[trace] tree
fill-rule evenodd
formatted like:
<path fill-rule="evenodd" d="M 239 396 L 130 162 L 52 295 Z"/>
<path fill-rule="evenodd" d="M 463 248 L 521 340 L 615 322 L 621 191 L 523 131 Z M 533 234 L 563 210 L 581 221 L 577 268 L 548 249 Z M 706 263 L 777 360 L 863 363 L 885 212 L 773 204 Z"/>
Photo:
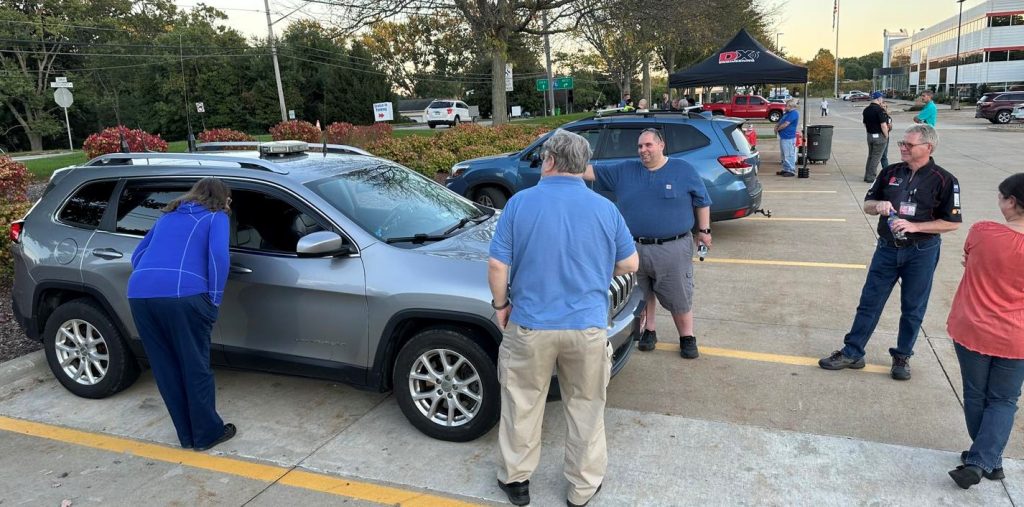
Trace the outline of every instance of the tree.
<path fill-rule="evenodd" d="M 508 104 L 521 106 L 524 111 L 538 112 L 542 110 L 543 97 L 535 88 L 535 78 L 544 75 L 545 70 L 540 61 L 540 42 L 538 37 L 525 34 L 517 34 L 509 39 L 507 62 L 513 65 L 514 85 L 512 92 L 506 92 L 502 87 L 502 95 L 507 95 Z M 470 68 L 470 75 L 477 78 L 466 80 L 467 86 L 473 86 L 472 91 L 466 98 L 467 104 L 479 106 L 482 115 L 494 116 L 492 90 L 489 79 L 484 78 L 491 65 L 491 56 L 486 53 L 479 53 L 475 62 Z M 560 94 L 559 100 L 564 100 Z"/>
<path fill-rule="evenodd" d="M 816 85 L 815 88 L 820 89 L 822 84 L 833 83 L 835 78 L 835 58 L 829 50 L 823 48 L 818 51 L 814 58 L 807 63 L 808 71 L 808 80 Z M 839 79 L 843 79 L 843 71 L 841 67 Z"/>
<path fill-rule="evenodd" d="M 461 96 L 465 88 L 466 69 L 473 63 L 474 57 L 473 39 L 468 26 L 459 17 L 443 13 L 439 15 L 413 15 L 403 22 L 382 21 L 374 24 L 360 39 L 380 69 L 384 71 L 398 90 L 411 97 L 454 97 Z"/>
<path fill-rule="evenodd" d="M 575 27 L 583 14 L 591 9 L 596 2 L 592 0 L 497 0 L 493 2 L 462 0 L 311 0 L 319 3 L 337 7 L 344 16 L 343 28 L 351 33 L 364 26 L 400 15 L 423 14 L 453 14 L 465 19 L 481 50 L 490 57 L 491 97 L 494 123 L 499 124 L 509 121 L 505 93 L 505 66 L 508 59 L 509 42 L 514 35 L 520 33 L 539 35 L 564 31 Z"/>

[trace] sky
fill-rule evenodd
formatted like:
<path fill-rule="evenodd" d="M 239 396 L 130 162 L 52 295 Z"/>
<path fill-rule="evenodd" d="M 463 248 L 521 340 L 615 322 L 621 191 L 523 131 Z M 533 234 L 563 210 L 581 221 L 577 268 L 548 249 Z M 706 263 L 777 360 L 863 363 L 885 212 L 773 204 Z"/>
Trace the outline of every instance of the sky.
<path fill-rule="evenodd" d="M 957 0 L 840 0 L 839 33 L 839 56 L 843 58 L 860 56 L 882 49 L 882 31 L 905 29 L 910 33 L 932 25 L 958 13 Z M 781 5 L 776 15 L 775 32 L 780 33 L 778 40 L 786 54 L 809 60 L 823 47 L 835 53 L 835 33 L 832 28 L 833 0 L 760 0 L 766 4 Z M 266 17 L 262 10 L 263 2 L 258 0 L 205 0 L 205 4 L 223 10 L 229 17 L 225 24 L 247 35 L 266 36 Z M 323 11 L 322 7 L 309 5 L 286 19 L 274 25 L 275 33 L 280 33 L 291 20 L 314 17 Z M 274 21 L 302 4 L 301 0 L 270 0 L 270 6 Z M 200 0 L 177 0 L 178 6 L 187 8 L 197 4 Z M 964 10 L 979 4 L 985 0 L 966 0 L 963 5 Z M 557 44 L 570 44 L 564 40 L 555 40 L 553 50 L 558 51 Z"/>

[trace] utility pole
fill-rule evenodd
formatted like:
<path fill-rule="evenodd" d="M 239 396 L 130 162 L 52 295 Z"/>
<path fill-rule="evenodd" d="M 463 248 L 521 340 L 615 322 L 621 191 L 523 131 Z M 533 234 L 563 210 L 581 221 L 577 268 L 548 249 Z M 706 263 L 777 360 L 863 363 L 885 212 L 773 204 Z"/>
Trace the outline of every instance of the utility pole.
<path fill-rule="evenodd" d="M 546 103 L 551 109 L 547 111 L 547 115 L 554 115 L 555 106 L 554 99 L 554 88 L 550 47 L 548 30 L 547 13 L 546 10 L 542 12 L 542 23 L 545 31 L 544 38 L 544 44 L 546 63 L 546 75 L 548 83 L 546 94 L 547 98 Z"/>
<path fill-rule="evenodd" d="M 957 44 L 955 64 L 955 71 L 953 91 L 954 91 L 955 95 L 951 102 L 951 109 L 958 110 L 960 109 L 960 102 L 959 104 L 960 95 L 958 86 L 960 51 L 960 42 L 963 4 L 964 0 L 956 0 L 959 5 L 959 10 L 957 32 Z"/>
<path fill-rule="evenodd" d="M 282 121 L 288 120 L 279 65 L 278 60 L 278 55 L 272 25 L 271 15 L 269 5 L 269 0 L 264 0 L 266 11 L 268 31 L 268 41 L 270 45 L 277 88 Z"/>

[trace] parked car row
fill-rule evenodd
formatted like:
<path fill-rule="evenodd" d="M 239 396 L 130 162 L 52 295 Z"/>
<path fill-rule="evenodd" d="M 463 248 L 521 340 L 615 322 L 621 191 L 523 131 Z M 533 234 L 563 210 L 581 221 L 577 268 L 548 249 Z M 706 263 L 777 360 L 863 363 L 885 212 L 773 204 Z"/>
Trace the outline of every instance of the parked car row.
<path fill-rule="evenodd" d="M 1015 115 L 1015 108 L 1024 104 L 1024 91 L 1012 91 L 1010 92 L 994 92 L 986 93 L 977 101 L 975 118 L 984 118 L 995 124 L 1006 124 L 1014 121 Z"/>

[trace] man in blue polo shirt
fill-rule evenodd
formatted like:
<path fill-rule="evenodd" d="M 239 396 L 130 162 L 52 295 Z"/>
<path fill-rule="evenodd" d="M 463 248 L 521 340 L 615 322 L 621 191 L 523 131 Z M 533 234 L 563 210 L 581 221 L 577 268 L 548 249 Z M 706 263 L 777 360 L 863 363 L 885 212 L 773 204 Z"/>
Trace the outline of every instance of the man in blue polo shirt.
<path fill-rule="evenodd" d="M 610 378 L 612 351 L 607 339 L 608 289 L 613 277 L 638 270 L 638 257 L 624 219 L 613 204 L 588 188 L 581 178 L 592 152 L 585 137 L 559 129 L 544 144 L 540 184 L 515 194 L 504 207 L 491 242 L 488 277 L 498 324 L 505 330 L 498 354 L 498 374 L 502 389 L 498 442 L 502 463 L 498 471 L 499 485 L 514 506 L 529 504 L 529 479 L 540 461 L 541 423 L 552 370 L 557 369 L 568 430 L 565 449 L 565 475 L 571 485 L 567 500 L 569 505 L 586 505 L 601 487 L 607 464 L 604 418 L 607 385 Z"/>
<path fill-rule="evenodd" d="M 796 135 L 799 121 L 798 102 L 796 99 L 791 99 L 786 102 L 785 112 L 776 125 L 774 129 L 779 139 L 782 164 L 782 169 L 775 174 L 785 177 L 791 177 L 796 175 L 796 162 L 797 158 Z"/>
<path fill-rule="evenodd" d="M 693 257 L 694 240 L 690 233 L 696 220 L 698 227 L 698 242 L 711 247 L 710 210 L 711 200 L 702 179 L 693 166 L 680 159 L 669 159 L 664 154 L 665 143 L 660 131 L 652 128 L 643 130 L 638 140 L 639 159 L 590 169 L 584 178 L 597 180 L 597 186 L 612 192 L 637 245 L 640 261 L 638 283 L 646 292 L 646 324 L 637 348 L 642 351 L 653 351 L 657 343 L 655 316 L 657 301 L 671 313 L 679 335 L 680 355 L 684 358 L 693 359 L 699 356 L 694 330 L 692 305 L 693 295 Z"/>
<path fill-rule="evenodd" d="M 924 90 L 921 94 L 921 98 L 924 103 L 924 105 L 921 111 L 913 120 L 916 123 L 921 124 L 923 123 L 935 127 L 937 116 L 937 108 L 933 99 L 933 92 L 930 90 Z"/>

